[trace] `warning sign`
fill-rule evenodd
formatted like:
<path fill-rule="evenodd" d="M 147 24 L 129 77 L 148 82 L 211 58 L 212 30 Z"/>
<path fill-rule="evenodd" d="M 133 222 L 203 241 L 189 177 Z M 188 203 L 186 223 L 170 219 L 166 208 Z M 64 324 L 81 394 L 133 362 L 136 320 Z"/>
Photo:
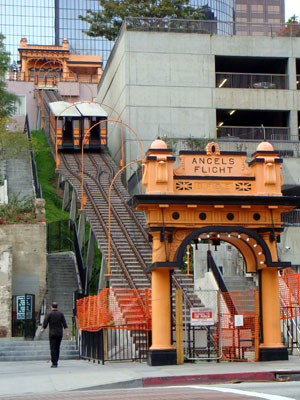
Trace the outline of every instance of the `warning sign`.
<path fill-rule="evenodd" d="M 213 314 L 212 309 L 202 307 L 204 308 L 191 308 L 190 312 L 191 320 L 191 325 L 194 326 L 207 326 L 214 325 Z"/>

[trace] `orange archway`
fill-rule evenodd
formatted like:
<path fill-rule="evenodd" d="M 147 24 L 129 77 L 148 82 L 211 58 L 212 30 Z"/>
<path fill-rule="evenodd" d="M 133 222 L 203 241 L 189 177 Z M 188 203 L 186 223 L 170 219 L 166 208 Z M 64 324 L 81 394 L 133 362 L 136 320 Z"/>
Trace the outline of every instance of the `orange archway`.
<path fill-rule="evenodd" d="M 290 266 L 290 263 L 279 261 L 277 254 L 276 242 L 282 230 L 281 213 L 288 211 L 300 204 L 300 198 L 283 196 L 281 191 L 282 179 L 280 170 L 282 161 L 270 143 L 264 142 L 259 145 L 248 167 L 246 163 L 246 153 L 238 152 L 222 152 L 217 143 L 209 143 L 206 147 L 206 151 L 183 151 L 179 152 L 180 162 L 177 168 L 173 169 L 175 158 L 165 142 L 159 139 L 153 142 L 143 161 L 143 174 L 142 183 L 146 193 L 134 195 L 136 209 L 146 212 L 149 233 L 152 238 L 152 263 L 148 270 L 152 275 L 152 344 L 148 356 L 149 365 L 176 364 L 176 352 L 171 343 L 170 290 L 170 271 L 180 267 L 186 246 L 197 238 L 224 241 L 233 244 L 243 255 L 248 272 L 258 274 L 260 282 L 260 290 L 261 328 L 262 338 L 259 348 L 259 359 L 264 361 L 288 359 L 287 349 L 283 346 L 281 338 L 278 270 Z"/>

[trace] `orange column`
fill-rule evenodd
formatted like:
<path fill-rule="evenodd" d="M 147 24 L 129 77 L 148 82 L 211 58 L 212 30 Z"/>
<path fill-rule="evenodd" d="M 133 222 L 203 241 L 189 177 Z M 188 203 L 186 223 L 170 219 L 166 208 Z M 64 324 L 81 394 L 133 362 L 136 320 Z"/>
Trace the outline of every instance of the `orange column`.
<path fill-rule="evenodd" d="M 152 345 L 150 348 L 148 355 L 148 365 L 161 365 L 176 364 L 176 351 L 175 347 L 171 345 L 171 302 L 170 279 L 170 268 L 164 267 L 152 270 Z M 152 262 L 162 262 L 166 261 L 166 252 L 165 243 L 160 241 L 160 232 L 152 232 L 153 239 Z"/>
<path fill-rule="evenodd" d="M 158 349 L 175 349 L 171 344 L 171 312 L 170 289 L 170 268 L 157 268 L 152 273 L 152 343 L 151 350 Z"/>
<path fill-rule="evenodd" d="M 260 346 L 260 361 L 268 361 L 284 359 L 288 359 L 288 355 L 287 350 L 282 343 L 280 319 L 280 302 L 279 291 L 278 268 L 266 267 L 261 270 L 261 302 L 262 318 L 263 342 Z M 269 238 L 269 234 L 264 234 L 264 239 L 270 250 L 273 261 L 277 261 L 276 241 L 270 242 Z"/>

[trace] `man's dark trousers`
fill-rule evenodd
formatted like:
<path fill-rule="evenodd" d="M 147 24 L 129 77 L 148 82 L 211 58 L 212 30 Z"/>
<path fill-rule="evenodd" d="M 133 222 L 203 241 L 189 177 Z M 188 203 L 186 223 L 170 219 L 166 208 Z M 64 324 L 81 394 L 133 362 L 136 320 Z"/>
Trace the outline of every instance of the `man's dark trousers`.
<path fill-rule="evenodd" d="M 49 337 L 51 356 L 52 365 L 57 366 L 60 352 L 60 345 L 62 340 L 62 336 L 56 336 L 52 335 Z"/>

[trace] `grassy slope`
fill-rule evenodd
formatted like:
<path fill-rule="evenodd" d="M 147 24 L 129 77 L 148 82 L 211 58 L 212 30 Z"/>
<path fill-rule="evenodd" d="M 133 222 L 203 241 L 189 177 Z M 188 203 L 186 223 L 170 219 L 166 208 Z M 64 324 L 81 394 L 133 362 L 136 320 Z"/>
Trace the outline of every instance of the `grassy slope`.
<path fill-rule="evenodd" d="M 32 131 L 32 135 L 34 139 L 35 147 L 35 158 L 37 166 L 38 177 L 39 183 L 42 187 L 42 195 L 46 202 L 46 218 L 47 222 L 51 222 L 69 218 L 68 212 L 62 211 L 62 201 L 58 198 L 57 187 L 57 176 L 55 173 L 55 164 L 53 159 L 45 136 L 42 131 Z"/>

